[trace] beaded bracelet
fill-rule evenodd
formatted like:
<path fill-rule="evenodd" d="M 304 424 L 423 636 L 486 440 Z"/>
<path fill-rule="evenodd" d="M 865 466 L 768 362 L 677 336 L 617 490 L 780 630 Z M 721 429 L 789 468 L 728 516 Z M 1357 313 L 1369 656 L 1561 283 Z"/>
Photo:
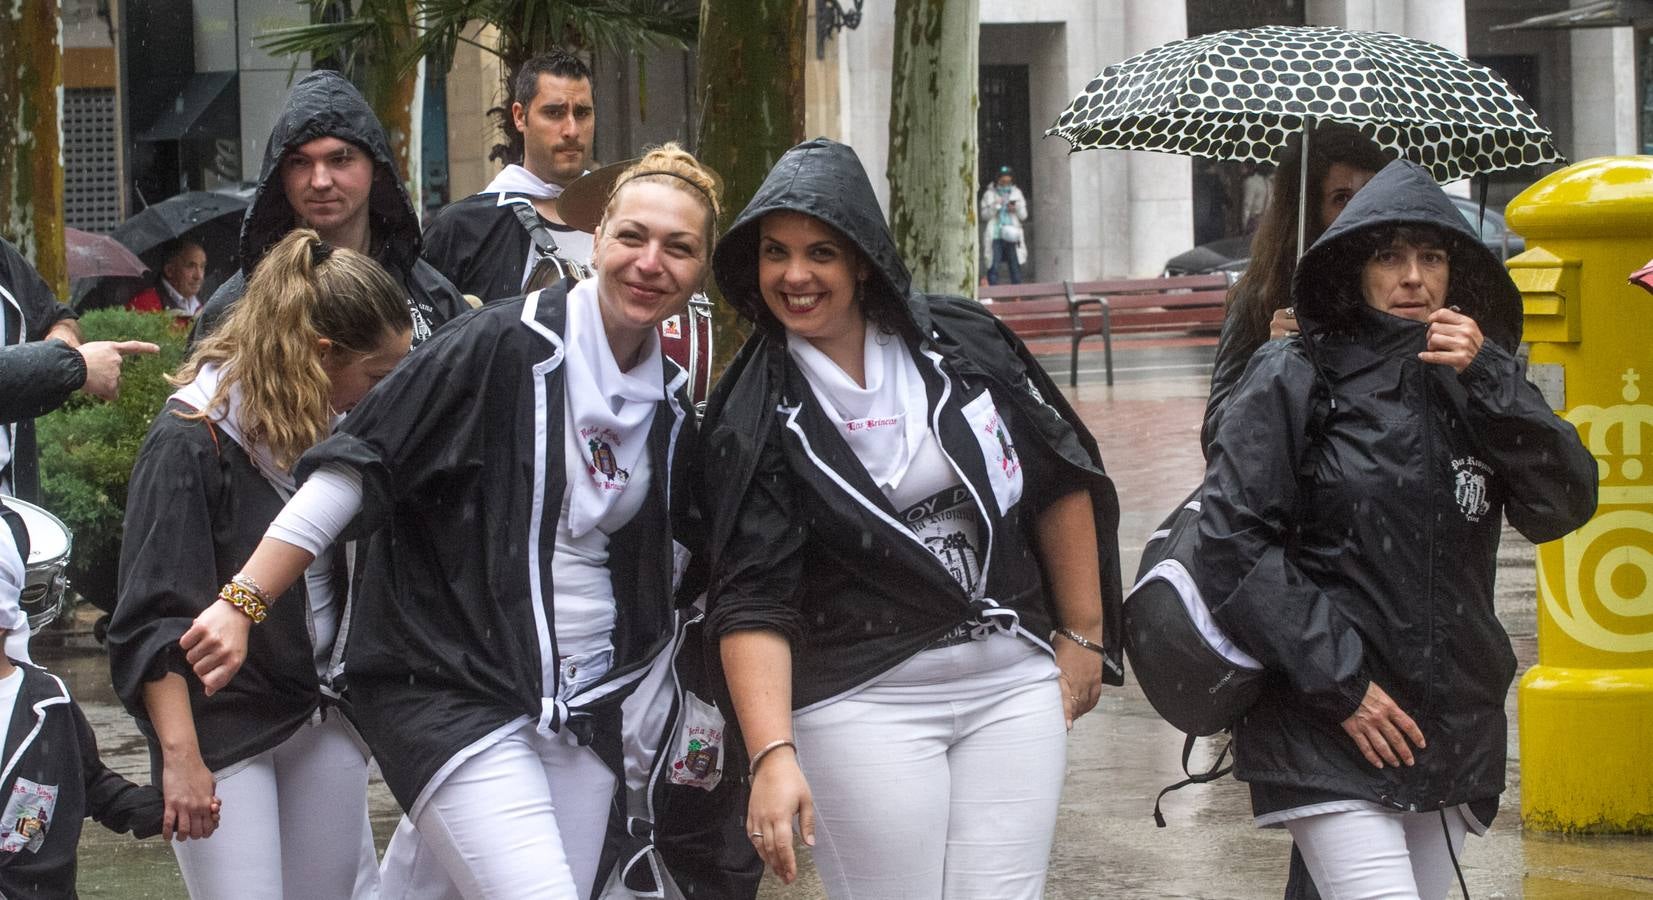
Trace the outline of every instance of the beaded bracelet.
<path fill-rule="evenodd" d="M 221 588 L 218 598 L 230 603 L 249 617 L 255 624 L 262 623 L 269 613 L 269 607 L 264 598 L 238 580 L 232 580 Z"/>

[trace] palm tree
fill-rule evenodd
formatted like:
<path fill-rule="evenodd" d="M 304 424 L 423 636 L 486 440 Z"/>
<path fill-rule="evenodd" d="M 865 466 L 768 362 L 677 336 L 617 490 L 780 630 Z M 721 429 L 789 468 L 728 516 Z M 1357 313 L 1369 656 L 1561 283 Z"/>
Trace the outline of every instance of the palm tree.
<path fill-rule="evenodd" d="M 360 86 L 401 153 L 412 142 L 396 140 L 398 129 L 405 135 L 411 127 L 412 74 L 420 60 L 443 73 L 451 67 L 456 47 L 467 43 L 500 58 L 506 81 L 529 57 L 556 46 L 577 51 L 615 53 L 662 47 L 689 48 L 697 33 L 699 0 L 303 0 L 311 8 L 313 24 L 276 30 L 258 38 L 256 43 L 273 53 L 310 54 L 314 58 L 331 60 Z M 523 147 L 505 109 L 494 109 L 507 143 L 495 148 L 495 156 L 520 160 Z M 479 40 L 480 31 L 493 25 L 500 37 L 498 46 Z M 410 160 L 402 159 L 405 178 Z"/>

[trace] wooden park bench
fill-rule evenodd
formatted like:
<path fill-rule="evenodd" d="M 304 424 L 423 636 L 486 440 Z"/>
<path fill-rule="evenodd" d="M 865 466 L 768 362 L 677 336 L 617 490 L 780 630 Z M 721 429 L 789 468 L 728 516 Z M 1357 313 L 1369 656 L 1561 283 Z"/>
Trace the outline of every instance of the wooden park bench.
<path fill-rule="evenodd" d="M 1224 305 L 1231 282 L 1229 274 L 1215 274 L 1140 279 L 1067 282 L 1068 296 L 1077 316 L 1083 317 L 1085 310 L 1094 308 L 1100 311 L 1100 333 L 1104 341 L 1104 361 L 1107 385 L 1113 385 L 1113 335 L 1120 334 L 1220 331 L 1224 316 Z"/>
<path fill-rule="evenodd" d="M 1066 281 L 987 286 L 978 288 L 978 299 L 998 318 L 1025 342 L 1043 339 L 1062 338 L 1070 342 L 1070 387 L 1077 384 L 1079 342 L 1088 334 L 1099 334 L 1102 318 L 1100 311 L 1091 310 L 1086 317 L 1073 303 Z"/>
<path fill-rule="evenodd" d="M 1023 340 L 1067 338 L 1070 350 L 1070 387 L 1077 384 L 1079 343 L 1087 336 L 1101 336 L 1104 341 L 1106 384 L 1113 385 L 1112 339 L 1115 334 L 1162 332 L 1186 332 L 1221 329 L 1223 306 L 1230 283 L 1229 276 L 1220 274 L 1075 282 L 1049 282 L 981 287 L 977 293 L 983 304 Z"/>

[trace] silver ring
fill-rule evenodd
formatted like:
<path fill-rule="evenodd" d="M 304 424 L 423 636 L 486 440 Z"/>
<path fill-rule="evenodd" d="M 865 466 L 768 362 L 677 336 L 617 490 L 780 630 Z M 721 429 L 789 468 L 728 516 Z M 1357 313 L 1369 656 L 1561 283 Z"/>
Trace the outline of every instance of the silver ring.
<path fill-rule="evenodd" d="M 750 837 L 757 839 L 761 839 L 764 837 L 763 833 L 755 832 L 750 834 Z"/>

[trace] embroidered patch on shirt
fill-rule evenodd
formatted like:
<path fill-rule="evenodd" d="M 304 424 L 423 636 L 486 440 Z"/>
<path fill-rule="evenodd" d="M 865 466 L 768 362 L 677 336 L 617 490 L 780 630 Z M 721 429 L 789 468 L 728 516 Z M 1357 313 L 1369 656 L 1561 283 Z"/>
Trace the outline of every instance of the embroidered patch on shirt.
<path fill-rule="evenodd" d="M 682 326 L 681 315 L 666 318 L 661 325 L 661 332 L 663 337 L 670 339 L 682 339 Z"/>
<path fill-rule="evenodd" d="M 1473 456 L 1452 459 L 1454 478 L 1454 495 L 1460 509 L 1468 522 L 1477 523 L 1489 512 L 1491 505 L 1488 486 L 1492 471 L 1489 465 Z"/>
<path fill-rule="evenodd" d="M 16 852 L 24 850 L 37 853 L 43 844 L 54 812 L 59 789 L 57 785 L 44 785 L 19 777 L 15 783 L 0 821 L 0 852 Z"/>
<path fill-rule="evenodd" d="M 593 480 L 600 488 L 613 491 L 622 490 L 630 477 L 630 472 L 618 465 L 616 448 L 622 443 L 617 433 L 607 428 L 586 426 L 578 429 L 585 446 L 587 469 Z"/>

